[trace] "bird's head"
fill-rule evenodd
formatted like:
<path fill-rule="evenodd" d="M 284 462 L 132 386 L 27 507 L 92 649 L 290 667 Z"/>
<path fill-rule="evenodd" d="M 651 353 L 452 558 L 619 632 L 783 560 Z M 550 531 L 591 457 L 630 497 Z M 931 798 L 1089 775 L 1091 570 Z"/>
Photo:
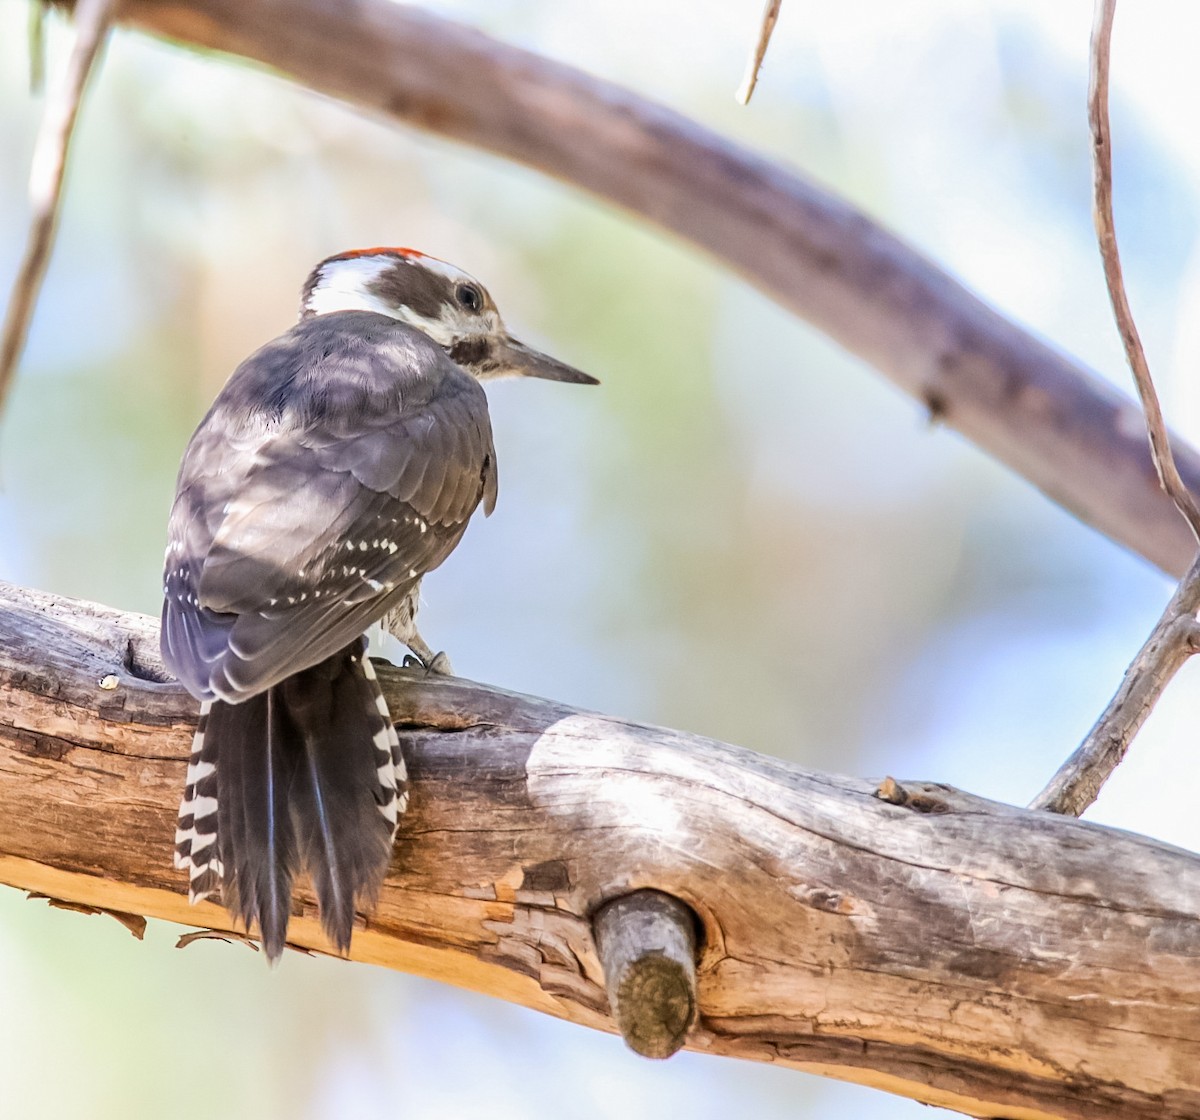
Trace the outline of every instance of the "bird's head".
<path fill-rule="evenodd" d="M 374 248 L 341 253 L 325 259 L 312 270 L 302 290 L 300 318 L 348 310 L 370 311 L 396 319 L 420 331 L 447 351 L 452 360 L 481 381 L 515 375 L 584 384 L 598 384 L 596 379 L 523 344 L 509 335 L 491 296 L 477 280 L 453 265 L 408 248 Z"/>

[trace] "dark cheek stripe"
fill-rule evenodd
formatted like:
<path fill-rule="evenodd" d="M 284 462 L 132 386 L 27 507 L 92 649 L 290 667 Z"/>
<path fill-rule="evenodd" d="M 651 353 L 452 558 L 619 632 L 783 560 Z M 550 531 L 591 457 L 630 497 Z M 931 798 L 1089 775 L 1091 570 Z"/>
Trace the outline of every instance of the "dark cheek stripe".
<path fill-rule="evenodd" d="M 486 368 L 493 368 L 496 364 L 494 360 L 490 360 L 490 340 L 484 336 L 457 340 L 448 350 L 451 359 L 455 364 L 469 368 L 478 367 L 486 363 Z"/>
<path fill-rule="evenodd" d="M 368 290 L 389 305 L 394 307 L 407 306 L 417 315 L 430 320 L 442 319 L 444 305 L 453 303 L 453 294 L 449 280 L 414 263 L 401 259 L 369 284 Z"/>

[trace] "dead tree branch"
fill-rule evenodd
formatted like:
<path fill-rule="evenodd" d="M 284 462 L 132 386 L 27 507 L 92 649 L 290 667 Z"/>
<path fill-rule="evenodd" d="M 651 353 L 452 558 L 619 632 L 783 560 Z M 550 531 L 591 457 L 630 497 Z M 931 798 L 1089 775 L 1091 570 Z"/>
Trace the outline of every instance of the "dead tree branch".
<path fill-rule="evenodd" d="M 931 410 L 1085 521 L 1178 577 L 1190 565 L 1195 542 L 1158 485 L 1135 406 L 1072 360 L 1003 318 L 940 269 L 860 212 L 805 179 L 625 90 L 390 0 L 361 0 L 351 5 L 318 0 L 123 0 L 118 18 L 129 25 L 199 47 L 251 58 L 335 98 L 525 163 L 628 209 L 705 249 L 766 293 L 872 364 Z M 1200 456 L 1176 440 L 1179 469 L 1188 485 L 1200 484 Z"/>
<path fill-rule="evenodd" d="M 413 796 L 378 909 L 354 934 L 354 958 L 456 983 L 599 1029 L 613 1029 L 591 924 L 606 903 L 647 890 L 681 901 L 698 918 L 697 1021 L 686 1042 L 691 1049 L 789 1065 L 872 1085 L 979 1116 L 1182 1120 L 1200 1115 L 1200 859 L 1155 841 L 1057 816 L 999 805 L 942 787 L 909 782 L 895 805 L 861 781 L 818 774 L 699 737 L 638 725 L 454 679 L 427 679 L 394 669 L 380 674 L 411 765 Z M 189 909 L 182 875 L 170 863 L 174 821 L 196 706 L 177 684 L 156 682 L 156 627 L 149 619 L 0 584 L 0 882 L 88 907 L 228 930 L 227 912 L 211 903 Z M 311 896 L 301 891 L 291 930 L 301 946 L 324 950 Z M 678 1014 L 687 1023 L 686 966 Z M 619 950 L 609 948 L 610 967 L 623 974 Z"/>
<path fill-rule="evenodd" d="M 1196 618 L 1200 605 L 1200 559 L 1198 555 L 1157 624 L 1126 673 L 1121 687 L 1084 741 L 1030 806 L 1080 816 L 1124 757 L 1130 743 L 1176 672 L 1200 646 L 1200 626 Z M 1118 250 L 1112 204 L 1112 160 L 1108 105 L 1110 46 L 1115 0 L 1097 0 L 1091 41 L 1088 110 L 1093 146 L 1094 218 L 1106 282 L 1115 318 L 1144 410 L 1152 458 L 1162 486 L 1200 540 L 1200 508 L 1178 474 L 1158 397 L 1127 297 Z"/>
<path fill-rule="evenodd" d="M 79 0 L 76 6 L 76 37 L 63 82 L 49 93 L 33 156 L 30 180 L 31 226 L 26 248 L 10 298 L 0 338 L 0 412 L 1 416 L 26 339 L 37 299 L 53 247 L 70 142 L 83 92 L 95 61 L 107 37 L 117 0 Z"/>

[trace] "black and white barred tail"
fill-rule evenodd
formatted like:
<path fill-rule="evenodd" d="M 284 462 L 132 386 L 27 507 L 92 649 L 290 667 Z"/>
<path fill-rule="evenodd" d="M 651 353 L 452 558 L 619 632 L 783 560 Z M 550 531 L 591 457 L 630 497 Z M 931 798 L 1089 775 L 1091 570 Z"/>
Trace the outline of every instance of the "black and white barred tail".
<path fill-rule="evenodd" d="M 257 923 L 268 959 L 278 959 L 286 939 L 294 878 L 304 870 L 311 876 L 325 932 L 340 951 L 348 950 L 357 906 L 372 903 L 388 868 L 398 817 L 408 802 L 406 771 L 397 736 L 363 641 L 359 639 L 329 658 L 234 706 L 218 699 L 202 703 L 176 831 L 175 864 L 189 871 L 189 896 L 192 903 L 215 896 L 248 928 Z"/>

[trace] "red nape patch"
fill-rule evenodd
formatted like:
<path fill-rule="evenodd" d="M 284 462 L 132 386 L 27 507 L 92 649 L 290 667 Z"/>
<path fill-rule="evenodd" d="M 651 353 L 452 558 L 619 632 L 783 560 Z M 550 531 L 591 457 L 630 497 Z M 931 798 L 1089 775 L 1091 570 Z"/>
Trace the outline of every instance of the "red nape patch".
<path fill-rule="evenodd" d="M 346 260 L 370 256 L 393 255 L 409 258 L 423 258 L 427 255 L 415 249 L 404 247 L 384 247 L 380 246 L 346 251 L 337 254 L 325 259 L 329 261 Z"/>

